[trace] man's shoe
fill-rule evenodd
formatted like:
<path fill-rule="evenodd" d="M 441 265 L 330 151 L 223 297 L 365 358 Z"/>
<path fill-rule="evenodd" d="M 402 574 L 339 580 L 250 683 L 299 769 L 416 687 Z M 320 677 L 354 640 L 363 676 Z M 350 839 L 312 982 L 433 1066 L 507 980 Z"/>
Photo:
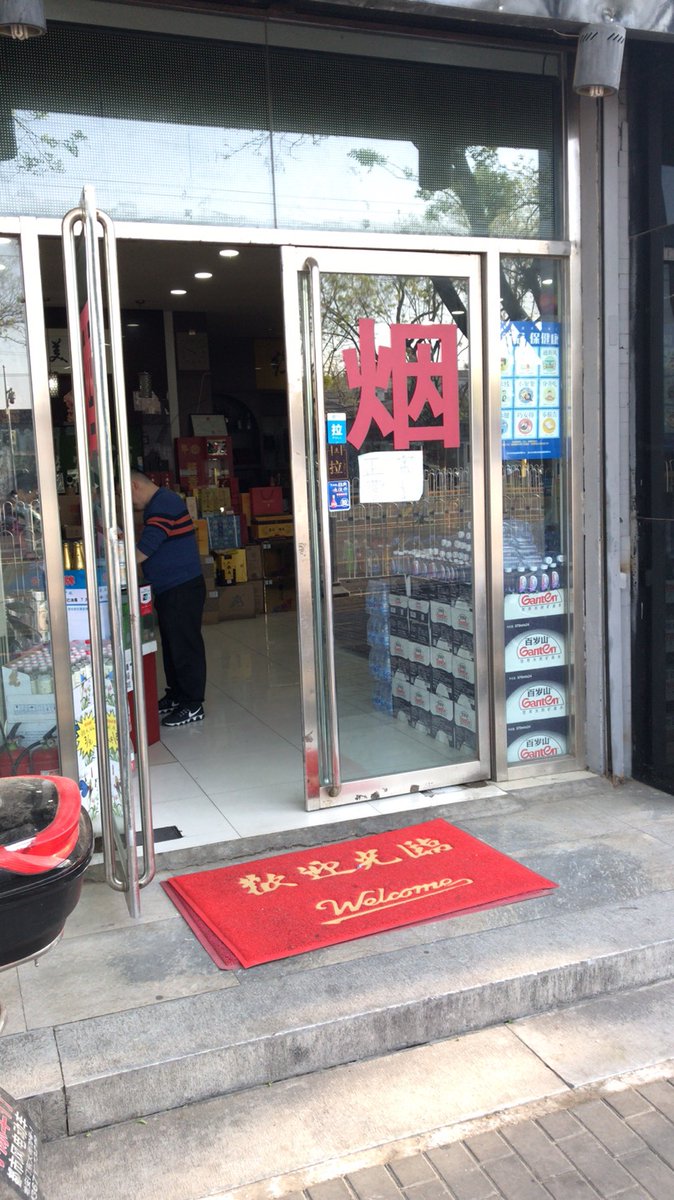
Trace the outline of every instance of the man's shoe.
<path fill-rule="evenodd" d="M 172 713 L 164 718 L 162 722 L 162 727 L 173 728 L 183 726 L 191 723 L 200 721 L 204 719 L 204 712 L 203 705 L 192 706 L 186 705 L 179 707 Z"/>
<path fill-rule="evenodd" d="M 158 703 L 158 709 L 160 716 L 166 716 L 175 711 L 181 707 L 180 702 L 167 693 Z"/>

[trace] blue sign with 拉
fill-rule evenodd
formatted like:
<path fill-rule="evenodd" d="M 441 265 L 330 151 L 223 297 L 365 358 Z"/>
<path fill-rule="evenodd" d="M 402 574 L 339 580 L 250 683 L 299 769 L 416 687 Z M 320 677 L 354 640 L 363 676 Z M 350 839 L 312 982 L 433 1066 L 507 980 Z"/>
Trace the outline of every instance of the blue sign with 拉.
<path fill-rule="evenodd" d="M 328 482 L 328 509 L 333 512 L 350 510 L 351 506 L 350 489 L 350 480 L 335 480 Z"/>
<path fill-rule="evenodd" d="M 561 361 L 560 326 L 558 322 L 506 321 L 501 324 L 501 427 L 503 459 L 552 459 L 561 457 Z"/>

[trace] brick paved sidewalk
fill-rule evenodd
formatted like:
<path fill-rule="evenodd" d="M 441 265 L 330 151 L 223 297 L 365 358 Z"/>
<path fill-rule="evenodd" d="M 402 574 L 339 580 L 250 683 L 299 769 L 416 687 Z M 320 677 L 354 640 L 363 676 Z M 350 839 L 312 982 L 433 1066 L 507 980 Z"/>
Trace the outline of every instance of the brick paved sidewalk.
<path fill-rule="evenodd" d="M 544 1115 L 466 1138 L 446 1146 L 365 1169 L 294 1193 L 288 1200 L 499 1200 L 594 1200 L 598 1197 L 622 1200 L 674 1200 L 674 1077 L 613 1093 Z"/>

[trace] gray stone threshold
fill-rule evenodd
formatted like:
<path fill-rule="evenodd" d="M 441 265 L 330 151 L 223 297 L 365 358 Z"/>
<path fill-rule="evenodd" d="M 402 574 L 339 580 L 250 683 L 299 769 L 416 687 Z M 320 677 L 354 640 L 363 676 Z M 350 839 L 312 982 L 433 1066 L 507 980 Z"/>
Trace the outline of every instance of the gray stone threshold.
<path fill-rule="evenodd" d="M 616 1095 L 627 1083 L 671 1076 L 674 1051 L 674 981 L 588 1001 L 427 1045 L 316 1072 L 97 1131 L 51 1142 L 43 1150 L 43 1182 L 45 1199 L 150 1200 L 265 1200 L 287 1196 L 325 1180 L 336 1179 L 332 1195 L 344 1195 L 342 1183 L 334 1177 L 462 1139 L 468 1135 L 566 1108 L 602 1093 Z"/>
<path fill-rule="evenodd" d="M 276 963 L 247 974 L 245 984 L 2 1038 L 2 1085 L 17 1098 L 29 1098 L 47 1139 L 76 1134 L 228 1095 L 243 1092 L 517 1020 L 581 1001 L 667 980 L 674 975 L 674 892 L 666 891 L 594 907 L 555 914 L 555 919 L 533 919 L 458 936 L 452 920 L 426 927 L 430 940 L 386 951 L 386 935 L 382 935 L 381 954 L 374 938 L 368 956 L 310 968 L 284 974 Z"/>

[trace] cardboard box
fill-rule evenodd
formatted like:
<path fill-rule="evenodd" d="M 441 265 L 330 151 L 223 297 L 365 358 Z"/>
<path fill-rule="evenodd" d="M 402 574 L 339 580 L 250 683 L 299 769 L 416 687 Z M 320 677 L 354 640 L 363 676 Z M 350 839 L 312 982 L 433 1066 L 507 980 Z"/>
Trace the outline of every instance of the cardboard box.
<path fill-rule="evenodd" d="M 216 571 L 218 575 L 227 584 L 240 584 L 248 581 L 246 566 L 246 551 L 242 549 L 235 549 L 216 554 Z"/>
<path fill-rule="evenodd" d="M 249 490 L 252 518 L 268 515 L 277 515 L 283 513 L 283 503 L 282 490 L 279 486 L 272 487 L 254 487 Z"/>
<path fill-rule="evenodd" d="M 293 611 L 296 607 L 296 595 L 294 589 L 277 586 L 270 586 L 266 588 L 266 609 L 267 613 L 272 613 L 286 611 Z"/>
<path fill-rule="evenodd" d="M 81 524 L 81 506 L 79 493 L 71 492 L 67 492 L 58 496 L 58 504 L 61 524 L 76 525 Z"/>
<path fill-rule="evenodd" d="M 202 620 L 202 624 L 214 624 L 219 622 L 219 591 L 216 589 L 207 585 L 208 588 L 205 600 Z"/>
<path fill-rule="evenodd" d="M 200 557 L 207 556 L 209 551 L 209 534 L 207 521 L 202 518 L 196 520 L 195 525 L 195 529 L 197 540 L 198 549 Z"/>
<path fill-rule="evenodd" d="M 255 592 L 251 583 L 242 583 L 219 589 L 219 614 L 220 620 L 251 618 L 255 617 Z"/>
<path fill-rule="evenodd" d="M 286 515 L 281 517 L 268 517 L 262 520 L 253 521 L 251 528 L 251 535 L 254 539 L 261 540 L 271 539 L 275 537 L 293 537 L 293 521 L 291 515 Z"/>
<path fill-rule="evenodd" d="M 260 580 L 249 581 L 254 591 L 255 603 L 255 611 L 256 615 L 263 614 L 265 611 L 265 589 L 264 582 Z"/>
<path fill-rule="evenodd" d="M 262 548 L 258 545 L 248 545 L 245 550 L 247 577 L 249 581 L 254 580 L 262 580 L 264 576 L 263 569 Z"/>

